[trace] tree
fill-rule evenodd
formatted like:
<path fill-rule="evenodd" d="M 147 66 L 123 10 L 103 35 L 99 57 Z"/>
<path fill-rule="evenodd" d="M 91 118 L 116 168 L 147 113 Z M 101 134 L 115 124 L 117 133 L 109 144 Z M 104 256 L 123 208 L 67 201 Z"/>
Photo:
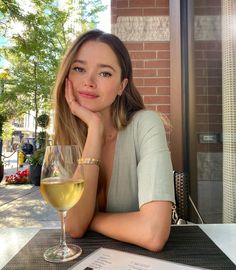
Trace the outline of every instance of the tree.
<path fill-rule="evenodd" d="M 6 114 L 0 113 L 0 160 L 1 162 L 2 152 L 2 142 L 3 128 L 4 122 L 5 122 L 7 118 Z"/>
<path fill-rule="evenodd" d="M 3 141 L 6 140 L 10 140 L 12 138 L 12 134 L 14 130 L 12 124 L 10 123 L 4 123 L 3 128 L 2 137 Z"/>
<path fill-rule="evenodd" d="M 70 42 L 71 38 L 83 31 L 95 27 L 97 22 L 98 13 L 105 9 L 100 0 L 87 0 L 67 1 L 67 8 L 62 10 L 55 4 L 56 0 L 31 0 L 32 8 L 29 12 L 22 8 L 18 1 L 14 0 L 1 0 L 0 5 L 0 35 L 6 37 L 10 42 L 10 46 L 6 46 L 0 49 L 4 56 L 11 65 L 8 80 L 4 81 L 0 98 L 0 112 L 5 113 L 7 108 L 8 115 L 16 117 L 24 113 L 31 111 L 35 111 L 35 119 L 37 119 L 40 111 L 47 112 L 51 109 L 51 92 L 60 60 L 62 55 Z M 37 133 L 37 121 L 35 121 L 35 138 Z M 17 25 L 21 31 L 14 31 Z"/>

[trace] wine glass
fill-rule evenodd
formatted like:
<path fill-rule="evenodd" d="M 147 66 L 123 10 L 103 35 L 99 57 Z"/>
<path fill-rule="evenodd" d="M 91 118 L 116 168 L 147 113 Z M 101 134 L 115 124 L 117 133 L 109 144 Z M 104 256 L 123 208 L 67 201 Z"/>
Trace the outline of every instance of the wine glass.
<path fill-rule="evenodd" d="M 83 165 L 78 165 L 77 161 L 80 156 L 79 146 L 74 145 L 56 145 L 52 146 L 47 146 L 42 167 L 40 189 L 42 196 L 50 205 L 58 210 L 61 222 L 61 236 L 59 245 L 47 249 L 44 253 L 44 260 L 51 262 L 64 262 L 72 260 L 78 257 L 82 253 L 82 249 L 78 246 L 73 244 L 66 244 L 65 227 L 65 219 L 67 211 L 75 205 L 81 198 L 84 188 Z"/>

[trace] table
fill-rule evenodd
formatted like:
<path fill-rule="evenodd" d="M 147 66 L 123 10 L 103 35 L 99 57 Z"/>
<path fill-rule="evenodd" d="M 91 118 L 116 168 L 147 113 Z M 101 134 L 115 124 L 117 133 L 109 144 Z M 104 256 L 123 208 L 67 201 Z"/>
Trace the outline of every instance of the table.
<path fill-rule="evenodd" d="M 176 250 L 176 257 L 181 261 L 181 259 L 179 255 L 180 249 L 185 248 L 184 255 L 182 260 L 191 260 L 192 255 L 194 258 L 193 262 L 198 264 L 198 251 L 195 252 L 193 248 L 188 253 L 188 246 L 185 247 L 186 243 L 190 243 L 189 249 L 191 249 L 191 240 L 192 236 L 197 238 L 198 230 L 191 232 L 193 228 L 198 229 L 200 228 L 210 239 L 219 247 L 224 257 L 228 260 L 229 259 L 232 261 L 229 269 L 236 269 L 236 254 L 235 250 L 236 242 L 236 224 L 205 224 L 201 225 L 181 225 L 173 226 L 171 232 L 170 240 L 163 252 L 158 254 L 159 258 L 163 259 L 172 260 Z M 43 235 L 48 232 L 48 235 L 54 235 L 54 240 L 58 243 L 59 229 L 55 229 L 48 231 L 47 229 L 25 228 L 2 228 L 0 235 L 0 245 L 1 249 L 0 258 L 0 269 L 7 265 L 12 259 L 26 244 L 28 245 L 33 242 L 35 238 L 31 241 L 30 240 L 34 237 L 39 237 L 37 240 L 37 245 L 42 248 L 39 238 L 40 239 L 49 237 Z M 107 238 L 94 233 L 89 233 L 84 239 L 74 240 L 83 245 L 84 256 L 86 256 L 101 245 L 107 247 L 121 249 L 139 254 L 150 256 L 156 256 L 155 254 L 135 246 L 124 243 Z M 200 247 L 200 260 L 206 258 L 204 268 L 207 265 L 209 258 L 208 254 L 203 254 L 209 251 L 210 246 L 208 246 L 208 251 L 204 249 L 204 242 L 202 246 L 198 243 L 196 243 L 196 248 Z M 45 269 L 68 269 L 62 264 L 50 264 L 50 267 Z M 47 240 L 46 247 L 52 239 Z M 182 248 L 177 249 L 179 245 L 183 245 Z M 31 269 L 38 269 L 35 266 Z M 210 268 L 213 269 L 223 269 L 221 268 Z M 173 247 L 171 251 L 170 244 Z M 16 269 L 25 269 L 20 267 Z M 228 258 L 225 257 L 224 254 L 227 255 Z M 97 240 L 94 242 L 94 237 Z M 180 233 L 178 237 L 175 236 Z M 210 254 L 212 256 L 217 254 Z"/>

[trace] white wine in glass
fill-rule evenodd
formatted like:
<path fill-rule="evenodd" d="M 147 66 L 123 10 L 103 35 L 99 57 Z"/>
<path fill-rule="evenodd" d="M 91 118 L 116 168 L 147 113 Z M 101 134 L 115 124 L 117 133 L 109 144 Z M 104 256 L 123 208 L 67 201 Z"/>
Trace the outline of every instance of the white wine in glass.
<path fill-rule="evenodd" d="M 75 205 L 81 198 L 84 188 L 84 184 L 83 165 L 78 165 L 77 161 L 80 156 L 79 146 L 73 145 L 55 145 L 53 146 L 47 146 L 42 167 L 41 177 L 40 190 L 43 197 L 51 206 L 58 210 L 61 221 L 61 236 L 59 245 L 47 249 L 44 254 L 44 260 L 51 262 L 64 262 L 72 260 L 78 257 L 82 253 L 82 249 L 78 246 L 73 244 L 66 244 L 65 227 L 65 219 L 67 211 Z"/>

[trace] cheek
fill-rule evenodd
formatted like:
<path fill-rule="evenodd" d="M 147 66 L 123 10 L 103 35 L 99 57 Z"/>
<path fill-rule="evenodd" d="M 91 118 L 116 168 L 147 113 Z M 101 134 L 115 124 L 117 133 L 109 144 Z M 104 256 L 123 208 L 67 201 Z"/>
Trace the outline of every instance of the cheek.
<path fill-rule="evenodd" d="M 72 84 L 73 90 L 76 90 L 78 87 L 79 86 L 79 82 L 76 76 L 69 73 L 68 78 L 69 80 Z"/>
<path fill-rule="evenodd" d="M 106 103 L 112 104 L 116 98 L 118 94 L 118 90 L 113 88 L 114 89 L 110 89 L 110 91 L 107 91 L 105 97 L 104 95 L 104 99 L 108 102 Z"/>
<path fill-rule="evenodd" d="M 68 79 L 73 83 L 75 83 L 76 79 L 75 81 L 75 76 L 70 73 L 69 72 Z"/>

